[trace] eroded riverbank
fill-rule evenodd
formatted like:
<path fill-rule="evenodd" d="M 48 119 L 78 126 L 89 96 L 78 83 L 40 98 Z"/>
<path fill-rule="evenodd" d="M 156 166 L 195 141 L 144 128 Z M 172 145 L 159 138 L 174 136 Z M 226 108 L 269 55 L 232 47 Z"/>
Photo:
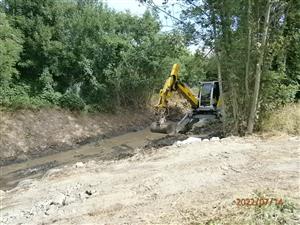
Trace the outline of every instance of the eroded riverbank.
<path fill-rule="evenodd" d="M 150 142 L 161 138 L 165 136 L 164 134 L 152 133 L 148 128 L 134 132 L 129 132 L 125 134 L 114 137 L 103 139 L 93 143 L 84 145 L 78 148 L 54 153 L 50 155 L 42 156 L 37 158 L 26 160 L 25 162 L 15 163 L 0 167 L 1 172 L 0 181 L 0 190 L 6 190 L 16 186 L 21 181 L 26 178 L 27 179 L 42 177 L 46 171 L 52 168 L 77 162 L 84 162 L 91 159 L 99 161 L 104 160 L 117 160 L 130 157 L 135 154 L 136 149 L 141 148 L 148 144 Z"/>
<path fill-rule="evenodd" d="M 12 163 L 19 162 L 23 162 L 30 159 L 37 158 L 47 155 L 76 148 L 84 144 L 119 135 L 132 131 L 140 130 L 148 126 L 153 120 L 153 115 L 150 111 L 134 112 L 126 111 L 115 114 L 95 114 L 77 113 L 59 109 L 45 109 L 36 111 L 26 110 L 21 110 L 14 112 L 0 110 L 0 167 Z"/>

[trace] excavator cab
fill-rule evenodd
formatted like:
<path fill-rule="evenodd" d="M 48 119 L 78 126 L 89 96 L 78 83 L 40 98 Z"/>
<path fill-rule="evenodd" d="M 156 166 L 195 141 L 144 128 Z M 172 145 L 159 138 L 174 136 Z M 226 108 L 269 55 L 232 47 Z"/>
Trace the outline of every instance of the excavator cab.
<path fill-rule="evenodd" d="M 219 84 L 218 81 L 212 81 L 208 82 L 201 82 L 200 84 L 200 88 L 198 96 L 199 102 L 199 107 L 198 111 L 216 111 L 220 98 Z"/>

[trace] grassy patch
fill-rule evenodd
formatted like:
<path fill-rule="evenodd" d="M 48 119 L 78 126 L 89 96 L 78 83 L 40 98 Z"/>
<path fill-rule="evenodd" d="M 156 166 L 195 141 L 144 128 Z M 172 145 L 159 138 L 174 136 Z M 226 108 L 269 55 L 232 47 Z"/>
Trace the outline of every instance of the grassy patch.
<path fill-rule="evenodd" d="M 285 106 L 282 108 L 271 113 L 268 118 L 263 121 L 262 124 L 262 131 L 269 132 L 283 132 L 289 134 L 299 135 L 300 133 L 300 103 L 293 103 L 295 104 L 290 104 Z"/>
<path fill-rule="evenodd" d="M 236 208 L 231 209 L 229 214 L 224 215 L 220 218 L 211 219 L 203 223 L 199 223 L 199 225 L 293 225 L 300 224 L 299 209 L 296 204 L 291 200 L 287 198 L 284 198 L 282 204 L 276 204 L 275 202 L 271 204 L 256 206 L 243 206 Z M 253 198 L 257 199 L 268 198 L 265 194 L 259 192 L 254 194 Z"/>

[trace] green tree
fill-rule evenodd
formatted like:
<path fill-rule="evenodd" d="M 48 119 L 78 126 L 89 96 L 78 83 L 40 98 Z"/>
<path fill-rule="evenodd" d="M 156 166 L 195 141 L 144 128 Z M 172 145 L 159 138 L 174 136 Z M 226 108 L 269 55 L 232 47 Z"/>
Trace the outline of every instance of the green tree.
<path fill-rule="evenodd" d="M 260 118 L 266 115 L 268 111 L 294 100 L 296 92 L 299 88 L 299 19 L 300 4 L 293 0 L 271 0 L 269 4 L 261 0 L 219 1 L 207 0 L 203 1 L 189 0 L 180 0 L 177 5 L 183 9 L 180 16 L 177 20 L 179 26 L 192 43 L 204 42 L 204 46 L 213 49 L 208 64 L 208 76 L 217 75 L 221 86 L 224 103 L 225 115 L 224 120 L 229 132 L 244 134 L 247 129 L 251 133 L 255 124 L 261 120 Z M 164 9 L 177 3 L 165 1 Z M 152 0 L 146 0 L 151 7 L 158 8 Z M 265 23 L 268 8 L 270 9 L 269 22 Z M 167 14 L 172 17 L 167 10 L 160 9 Z"/>
<path fill-rule="evenodd" d="M 153 87 L 160 87 L 172 64 L 176 61 L 185 63 L 187 70 L 196 71 L 195 66 L 190 66 L 192 56 L 188 53 L 183 36 L 175 33 L 162 33 L 159 21 L 149 10 L 142 17 L 134 16 L 129 13 L 119 13 L 110 9 L 100 1 L 94 0 L 34 0 L 30 1 L 24 0 L 7 0 L 0 3 L 12 26 L 22 32 L 24 38 L 23 51 L 17 65 L 17 69 L 19 73 L 19 79 L 14 79 L 14 85 L 21 87 L 26 86 L 27 98 L 37 99 L 48 104 L 58 104 L 68 108 L 81 109 L 83 105 L 90 109 L 103 110 L 114 110 L 121 106 L 143 106 L 153 91 Z M 184 76 L 189 80 L 193 80 L 188 76 Z"/>
<path fill-rule="evenodd" d="M 17 75 L 18 73 L 15 66 L 19 59 L 20 53 L 22 50 L 22 39 L 20 33 L 15 29 L 10 26 L 5 14 L 0 12 L 0 84 L 3 85 L 7 84 L 6 85 L 10 83 L 13 75 Z"/>

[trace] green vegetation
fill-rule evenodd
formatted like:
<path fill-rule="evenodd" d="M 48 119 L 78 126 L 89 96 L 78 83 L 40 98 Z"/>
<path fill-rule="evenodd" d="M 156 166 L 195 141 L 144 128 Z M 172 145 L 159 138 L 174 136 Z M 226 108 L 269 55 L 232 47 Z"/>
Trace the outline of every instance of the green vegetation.
<path fill-rule="evenodd" d="M 159 9 L 152 0 L 139 0 L 148 5 L 150 9 L 140 17 L 111 10 L 99 0 L 0 0 L 0 105 L 9 108 L 33 108 L 58 106 L 74 110 L 103 111 L 115 111 L 122 107 L 144 107 L 153 93 L 158 91 L 169 72 L 173 63 L 181 63 L 181 78 L 191 86 L 197 86 L 200 80 L 219 80 L 224 101 L 224 115 L 225 127 L 229 133 L 238 134 L 252 133 L 254 128 L 259 128 L 265 118 L 269 117 L 270 113 L 288 103 L 299 100 L 300 60 L 300 3 L 296 0 L 254 0 L 206 1 L 182 0 L 174 2 L 165 1 L 163 11 L 168 12 L 168 7 L 178 3 L 182 9 L 177 28 L 168 32 L 162 32 L 156 11 Z M 197 45 L 201 42 L 210 53 L 205 58 L 203 52 L 199 50 L 192 54 L 187 47 L 192 43 Z"/>
<path fill-rule="evenodd" d="M 2 106 L 17 108 L 30 108 L 56 105 L 73 110 L 80 110 L 84 109 L 102 111 L 111 111 L 116 110 L 121 106 L 135 107 L 144 106 L 153 91 L 154 85 L 160 87 L 174 62 L 179 62 L 183 65 L 183 74 L 188 74 L 190 70 L 194 70 L 195 64 L 188 68 L 183 64 L 196 61 L 194 55 L 189 53 L 182 37 L 173 32 L 161 33 L 159 21 L 148 11 L 141 17 L 134 16 L 128 13 L 118 13 L 108 8 L 99 1 L 77 0 L 30 0 L 7 0 L 0 1 L 2 12 L 0 16 L 0 77 L 1 81 L 0 102 Z"/>
<path fill-rule="evenodd" d="M 221 90 L 225 104 L 224 111 L 227 132 L 235 134 L 251 133 L 264 118 L 268 116 L 269 112 L 281 107 L 287 103 L 297 101 L 300 96 L 300 21 L 300 0 L 231 0 L 223 1 L 205 0 L 201 1 L 193 0 L 184 0 L 172 1 L 164 0 L 164 6 L 159 9 L 168 15 L 176 5 L 177 9 L 182 9 L 180 17 L 176 14 L 178 25 L 188 42 L 196 44 L 205 42 L 204 46 L 212 51 L 207 63 L 206 74 L 207 78 L 218 79 L 221 84 Z M 140 0 L 154 9 L 159 8 L 153 0 Z"/>

